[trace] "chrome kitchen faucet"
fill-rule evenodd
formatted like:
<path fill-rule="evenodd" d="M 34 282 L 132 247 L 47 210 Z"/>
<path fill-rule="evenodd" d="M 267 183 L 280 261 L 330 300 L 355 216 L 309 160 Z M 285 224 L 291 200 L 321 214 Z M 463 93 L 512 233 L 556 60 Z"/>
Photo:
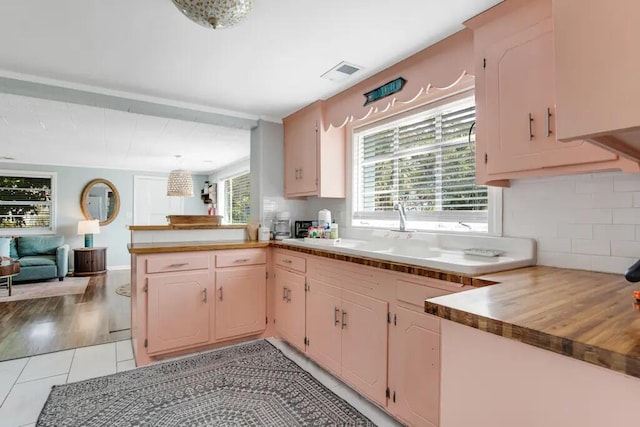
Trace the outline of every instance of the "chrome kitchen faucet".
<path fill-rule="evenodd" d="M 394 207 L 393 209 L 398 211 L 400 217 L 399 230 L 399 231 L 404 232 L 406 231 L 406 213 L 404 205 L 402 202 L 398 202 Z"/>

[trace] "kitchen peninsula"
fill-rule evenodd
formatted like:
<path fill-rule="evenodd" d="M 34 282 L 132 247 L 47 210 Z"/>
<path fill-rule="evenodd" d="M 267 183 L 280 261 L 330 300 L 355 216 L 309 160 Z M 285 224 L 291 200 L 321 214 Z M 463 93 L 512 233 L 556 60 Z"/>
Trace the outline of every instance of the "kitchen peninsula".
<path fill-rule="evenodd" d="M 473 425 L 515 425 L 519 413 L 534 421 L 539 404 L 544 405 L 545 426 L 561 425 L 570 415 L 594 427 L 600 411 L 612 420 L 614 409 L 625 426 L 632 408 L 630 400 L 640 394 L 640 317 L 631 308 L 630 290 L 620 276 L 537 266 L 474 276 L 351 253 L 340 253 L 339 248 L 308 247 L 282 242 L 247 242 L 238 240 L 214 242 L 157 242 L 133 243 L 128 247 L 133 259 L 132 290 L 134 347 L 138 366 L 169 355 L 192 352 L 255 338 L 274 336 L 282 339 L 376 404 L 409 425 L 446 426 Z M 590 381 L 606 385 L 607 395 L 602 397 Z M 597 399 L 603 404 L 582 408 L 582 401 Z M 459 411 L 460 398 L 473 410 Z"/>
<path fill-rule="evenodd" d="M 640 313 L 633 309 L 632 287 L 619 275 L 537 266 L 487 275 L 477 278 L 493 282 L 493 286 L 427 300 L 425 304 L 425 312 L 442 318 L 442 367 L 441 426 L 543 425 L 548 426 L 636 426 L 638 421 L 635 412 L 640 389 Z M 456 402 L 465 401 L 465 411 L 460 411 Z"/>

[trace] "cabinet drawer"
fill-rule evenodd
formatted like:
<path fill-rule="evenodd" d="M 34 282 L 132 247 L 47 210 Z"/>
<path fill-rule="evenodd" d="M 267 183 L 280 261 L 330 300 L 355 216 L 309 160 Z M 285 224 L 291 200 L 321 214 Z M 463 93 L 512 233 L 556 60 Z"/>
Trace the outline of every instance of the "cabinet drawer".
<path fill-rule="evenodd" d="M 306 259 L 302 257 L 290 255 L 291 254 L 277 252 L 274 256 L 275 264 L 287 268 L 298 271 L 303 273 L 306 272 Z"/>
<path fill-rule="evenodd" d="M 209 255 L 204 254 L 196 255 L 191 254 L 187 255 L 176 255 L 172 254 L 169 256 L 159 256 L 149 257 L 146 261 L 146 273 L 152 273 L 178 271 L 188 270 L 209 269 Z"/>
<path fill-rule="evenodd" d="M 239 250 L 227 251 L 216 253 L 216 267 L 234 267 L 247 265 L 266 264 L 266 251 L 258 249 L 256 250 Z"/>
<path fill-rule="evenodd" d="M 396 296 L 397 300 L 404 302 L 423 308 L 424 306 L 424 300 L 427 299 L 450 294 L 452 291 L 445 290 L 440 288 L 425 286 L 401 280 L 397 280 Z"/>

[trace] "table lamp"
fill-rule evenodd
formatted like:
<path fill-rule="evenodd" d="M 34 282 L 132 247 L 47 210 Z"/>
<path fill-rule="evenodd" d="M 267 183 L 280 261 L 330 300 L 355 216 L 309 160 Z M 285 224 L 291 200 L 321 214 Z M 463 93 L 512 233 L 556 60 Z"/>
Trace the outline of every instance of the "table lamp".
<path fill-rule="evenodd" d="M 100 234 L 99 220 L 83 220 L 78 222 L 77 233 L 78 235 L 84 234 L 84 246 L 87 248 L 93 248 L 93 234 Z"/>

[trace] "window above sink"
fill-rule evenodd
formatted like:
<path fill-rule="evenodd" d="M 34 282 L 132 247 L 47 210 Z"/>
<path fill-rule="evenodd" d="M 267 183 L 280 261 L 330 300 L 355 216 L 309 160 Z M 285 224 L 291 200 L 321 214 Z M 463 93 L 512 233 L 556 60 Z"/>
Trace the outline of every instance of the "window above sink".
<path fill-rule="evenodd" d="M 353 130 L 352 171 L 352 207 L 351 226 L 356 227 L 398 229 L 399 216 L 393 207 L 402 202 L 406 208 L 407 229 L 422 231 L 457 232 L 492 234 L 500 234 L 501 189 L 475 185 L 475 139 L 473 131 L 475 120 L 475 103 L 472 91 L 419 107 L 399 116 L 368 124 Z"/>

